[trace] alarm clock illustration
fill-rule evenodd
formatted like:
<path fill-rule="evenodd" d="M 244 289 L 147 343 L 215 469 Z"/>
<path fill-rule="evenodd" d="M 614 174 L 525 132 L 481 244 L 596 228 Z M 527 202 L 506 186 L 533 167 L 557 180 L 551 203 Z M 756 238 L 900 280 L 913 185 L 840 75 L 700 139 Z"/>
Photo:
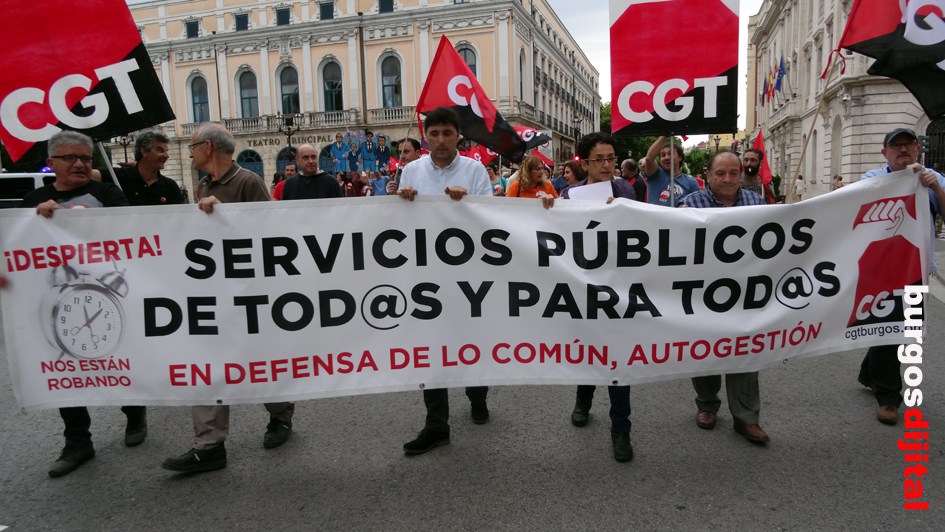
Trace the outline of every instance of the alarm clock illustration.
<path fill-rule="evenodd" d="M 67 355 L 82 359 L 95 359 L 105 357 L 113 353 L 122 341 L 126 323 L 122 302 L 128 292 L 128 285 L 124 276 L 125 270 L 115 270 L 92 279 L 87 272 L 80 272 L 66 265 L 50 272 L 50 290 L 41 306 L 42 319 L 47 322 L 45 330 L 49 344 L 61 351 L 60 358 Z"/>

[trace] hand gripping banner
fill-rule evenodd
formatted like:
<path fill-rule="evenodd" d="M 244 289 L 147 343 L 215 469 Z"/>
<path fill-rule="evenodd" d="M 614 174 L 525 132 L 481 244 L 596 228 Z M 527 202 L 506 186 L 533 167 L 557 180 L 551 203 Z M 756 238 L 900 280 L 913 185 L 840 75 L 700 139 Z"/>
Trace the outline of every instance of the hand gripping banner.
<path fill-rule="evenodd" d="M 18 160 L 37 143 L 64 129 L 81 131 L 97 141 L 172 120 L 174 115 L 127 6 L 123 0 L 90 0 L 79 3 L 59 0 L 41 2 L 21 1 L 5 3 L 3 17 L 4 50 L 0 60 L 0 69 L 4 74 L 0 79 L 0 138 L 14 160 Z"/>

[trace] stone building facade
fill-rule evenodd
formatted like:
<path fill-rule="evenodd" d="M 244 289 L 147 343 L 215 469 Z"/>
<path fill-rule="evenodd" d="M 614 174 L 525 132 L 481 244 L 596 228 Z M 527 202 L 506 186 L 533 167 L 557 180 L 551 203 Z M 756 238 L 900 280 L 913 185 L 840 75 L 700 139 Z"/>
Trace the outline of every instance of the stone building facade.
<path fill-rule="evenodd" d="M 339 132 L 358 137 L 367 129 L 394 142 L 408 134 L 418 137 L 415 107 L 441 37 L 447 37 L 468 64 L 498 109 L 511 123 L 549 132 L 553 138 L 550 155 L 560 161 L 571 156 L 578 136 L 599 129 L 599 75 L 545 0 L 155 0 L 129 6 L 177 118 L 161 127 L 172 139 L 172 157 L 166 172 L 191 190 L 198 176 L 190 167 L 187 146 L 191 134 L 203 121 L 221 122 L 237 136 L 237 161 L 267 178 L 284 167 L 288 147 L 310 142 L 323 151 Z M 113 144 L 113 154 L 122 154 L 121 145 Z"/>
<path fill-rule="evenodd" d="M 772 173 L 794 177 L 805 141 L 808 146 L 799 170 L 807 182 L 808 197 L 830 191 L 832 175 L 841 175 L 845 182 L 854 182 L 867 170 L 881 166 L 885 162 L 880 152 L 884 134 L 897 127 L 913 128 L 918 135 L 930 135 L 932 149 L 926 158 L 926 165 L 942 164 L 945 153 L 945 124 L 942 119 L 931 121 L 912 95 L 896 80 L 866 74 L 872 59 L 844 50 L 845 72 L 839 71 L 841 62 L 835 54 L 829 81 L 821 78 L 832 50 L 836 48 L 846 23 L 853 0 L 766 0 L 757 15 L 751 17 L 749 27 L 747 117 L 749 134 L 752 139 L 763 130 Z M 782 88 L 771 100 L 761 104 L 765 78 L 784 57 L 787 74 L 782 80 Z"/>

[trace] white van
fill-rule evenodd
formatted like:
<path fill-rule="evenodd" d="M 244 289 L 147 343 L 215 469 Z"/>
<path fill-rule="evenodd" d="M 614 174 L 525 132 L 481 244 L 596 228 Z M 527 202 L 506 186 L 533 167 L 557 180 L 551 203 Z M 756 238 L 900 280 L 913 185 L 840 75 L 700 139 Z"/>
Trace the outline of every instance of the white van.
<path fill-rule="evenodd" d="M 53 182 L 55 178 L 55 174 L 51 173 L 0 173 L 0 208 L 8 208 L 17 207 L 25 196 L 32 191 L 43 186 L 44 184 Z"/>

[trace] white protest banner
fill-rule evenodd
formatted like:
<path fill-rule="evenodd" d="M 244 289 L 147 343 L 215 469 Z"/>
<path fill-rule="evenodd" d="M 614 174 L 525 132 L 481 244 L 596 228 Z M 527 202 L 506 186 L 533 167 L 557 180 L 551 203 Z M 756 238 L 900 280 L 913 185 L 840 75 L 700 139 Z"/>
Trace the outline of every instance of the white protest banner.
<path fill-rule="evenodd" d="M 0 235 L 10 286 L 1 293 L 6 346 L 18 403 L 29 409 L 74 405 L 253 403 L 449 386 L 571 383 L 630 384 L 706 374 L 757 370 L 789 359 L 902 340 L 901 288 L 925 280 L 930 222 L 927 195 L 913 176 L 890 174 L 797 204 L 727 209 L 671 209 L 620 200 L 610 204 L 562 200 L 546 211 L 539 202 L 510 198 L 419 197 L 413 203 L 394 197 L 219 205 L 211 216 L 191 205 L 57 211 L 51 220 L 25 209 L 0 212 Z"/>

